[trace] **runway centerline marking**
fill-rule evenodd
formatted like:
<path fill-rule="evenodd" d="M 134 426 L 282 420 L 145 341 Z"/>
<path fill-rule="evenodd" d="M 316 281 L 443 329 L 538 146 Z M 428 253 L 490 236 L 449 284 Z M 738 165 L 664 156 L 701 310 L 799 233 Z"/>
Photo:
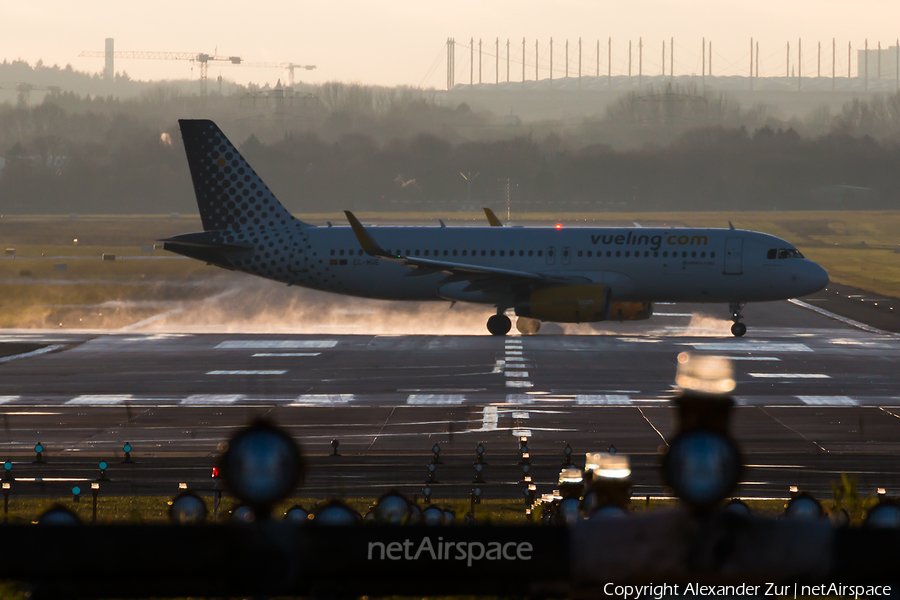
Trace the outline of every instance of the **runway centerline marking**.
<path fill-rule="evenodd" d="M 216 370 L 205 373 L 208 375 L 283 375 L 287 373 L 287 370 Z"/>
<path fill-rule="evenodd" d="M 355 400 L 355 394 L 305 394 L 300 396 L 286 406 L 292 407 L 329 406 L 344 406 Z"/>
<path fill-rule="evenodd" d="M 285 352 L 283 353 L 256 353 L 251 356 L 254 357 L 313 357 L 321 355 L 319 352 L 307 353 L 302 352 L 298 353 Z"/>
<path fill-rule="evenodd" d="M 188 397 L 182 400 L 180 404 L 185 405 L 232 405 L 246 397 L 241 394 L 196 394 Z"/>
<path fill-rule="evenodd" d="M 515 380 L 511 379 L 506 381 L 506 387 L 513 388 L 529 388 L 533 387 L 533 383 L 531 381 Z"/>
<path fill-rule="evenodd" d="M 218 344 L 214 349 L 289 349 L 312 348 L 333 348 L 338 344 L 338 340 L 230 340 Z"/>
<path fill-rule="evenodd" d="M 581 405 L 632 405 L 631 398 L 627 395 L 576 395 L 576 404 Z"/>
<path fill-rule="evenodd" d="M 830 375 L 817 373 L 748 373 L 749 376 L 756 378 L 764 378 L 775 379 L 779 378 L 786 379 L 827 379 L 831 378 Z"/>
<path fill-rule="evenodd" d="M 522 352 L 518 351 L 511 351 L 507 350 L 506 353 L 505 353 L 507 357 L 512 356 L 522 356 L 523 354 Z"/>
<path fill-rule="evenodd" d="M 860 403 L 856 400 L 847 396 L 802 396 L 798 395 L 797 398 L 807 405 L 820 405 L 843 406 L 855 406 Z"/>
<path fill-rule="evenodd" d="M 529 376 L 529 373 L 526 371 L 504 371 L 504 376 L 509 378 L 512 377 L 519 377 L 524 378 Z"/>
<path fill-rule="evenodd" d="M 526 405 L 533 404 L 535 399 L 531 396 L 524 394 L 507 394 L 506 399 L 506 404 L 519 405 Z M 523 383 L 521 382 L 514 382 L 517 383 Z"/>
<path fill-rule="evenodd" d="M 134 399 L 133 395 L 129 394 L 125 395 L 81 395 L 65 402 L 66 405 L 114 405 L 123 404 Z"/>
<path fill-rule="evenodd" d="M 459 394 L 410 394 L 407 399 L 407 405 L 458 405 L 463 403 L 466 399 L 465 395 Z"/>

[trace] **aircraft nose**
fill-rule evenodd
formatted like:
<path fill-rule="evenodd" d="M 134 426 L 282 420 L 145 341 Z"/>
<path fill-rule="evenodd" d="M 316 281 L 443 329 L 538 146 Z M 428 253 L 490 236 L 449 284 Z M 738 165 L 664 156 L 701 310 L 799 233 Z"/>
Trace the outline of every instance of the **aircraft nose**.
<path fill-rule="evenodd" d="M 809 261 L 805 270 L 803 281 L 805 290 L 803 295 L 812 294 L 826 287 L 830 280 L 828 273 L 821 266 L 816 263 Z"/>

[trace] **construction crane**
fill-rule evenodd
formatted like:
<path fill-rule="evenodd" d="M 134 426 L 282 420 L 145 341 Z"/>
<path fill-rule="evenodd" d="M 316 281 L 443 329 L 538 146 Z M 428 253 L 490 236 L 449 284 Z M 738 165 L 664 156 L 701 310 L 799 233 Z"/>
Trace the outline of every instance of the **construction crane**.
<path fill-rule="evenodd" d="M 293 88 L 295 82 L 294 71 L 296 69 L 303 69 L 309 71 L 317 68 L 316 65 L 302 65 L 291 63 L 278 63 L 260 62 L 258 63 L 242 63 L 241 66 L 247 67 L 270 68 L 287 69 L 289 74 L 289 87 Z"/>
<path fill-rule="evenodd" d="M 26 104 L 29 100 L 31 91 L 47 91 L 53 94 L 58 94 L 62 89 L 58 86 L 40 86 L 23 82 L 0 82 L 0 90 L 16 90 Z"/>
<path fill-rule="evenodd" d="M 146 59 L 153 60 L 185 60 L 199 63 L 200 69 L 201 97 L 207 97 L 208 63 L 213 62 L 224 62 L 234 65 L 242 65 L 242 58 L 235 56 L 226 57 L 213 54 L 184 52 L 124 51 L 107 52 L 103 51 L 83 51 L 77 56 L 92 58 Z"/>

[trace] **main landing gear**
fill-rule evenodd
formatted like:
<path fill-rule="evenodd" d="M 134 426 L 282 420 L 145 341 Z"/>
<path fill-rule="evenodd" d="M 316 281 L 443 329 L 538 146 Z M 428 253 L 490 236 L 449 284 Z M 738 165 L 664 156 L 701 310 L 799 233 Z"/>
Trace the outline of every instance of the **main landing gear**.
<path fill-rule="evenodd" d="M 488 319 L 487 324 L 488 331 L 495 336 L 505 336 L 510 331 L 512 323 L 510 319 L 504 314 L 495 314 Z"/>
<path fill-rule="evenodd" d="M 729 305 L 733 322 L 731 329 L 732 334 L 736 337 L 741 337 L 746 334 L 747 328 L 745 324 L 741 322 L 742 317 L 741 312 L 746 303 L 732 302 Z"/>

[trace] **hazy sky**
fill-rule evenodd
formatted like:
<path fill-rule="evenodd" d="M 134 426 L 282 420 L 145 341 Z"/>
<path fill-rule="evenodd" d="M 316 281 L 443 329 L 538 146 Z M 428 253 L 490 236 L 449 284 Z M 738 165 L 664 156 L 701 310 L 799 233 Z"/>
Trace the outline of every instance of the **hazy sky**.
<path fill-rule="evenodd" d="M 512 80 L 521 80 L 521 38 L 527 38 L 527 78 L 534 78 L 534 38 L 541 44 L 542 78 L 547 76 L 547 44 L 554 37 L 554 72 L 558 78 L 564 68 L 564 40 L 570 40 L 570 71 L 577 72 L 577 39 L 582 36 L 584 73 L 596 70 L 596 41 L 601 39 L 601 73 L 606 71 L 606 40 L 613 37 L 613 73 L 627 69 L 628 40 L 634 40 L 634 73 L 637 69 L 637 39 L 644 37 L 644 73 L 659 74 L 663 39 L 675 38 L 675 73 L 699 72 L 701 39 L 713 40 L 713 74 L 747 74 L 751 35 L 760 42 L 760 75 L 784 75 L 786 41 L 791 41 L 792 63 L 796 64 L 796 41 L 803 38 L 803 73 L 816 74 L 816 42 L 823 42 L 822 72 L 831 75 L 831 38 L 837 37 L 838 74 L 846 74 L 848 40 L 855 52 L 868 37 L 870 47 L 895 45 L 900 32 L 900 2 L 896 0 L 758 0 L 751 2 L 731 0 L 462 0 L 439 2 L 429 0 L 288 2 L 220 0 L 213 2 L 158 0 L 147 2 L 97 0 L 32 2 L 0 0 L 0 58 L 71 65 L 79 70 L 101 71 L 103 60 L 76 57 L 83 50 L 103 50 L 105 37 L 115 37 L 116 50 L 186 51 L 238 55 L 251 62 L 292 62 L 318 65 L 317 71 L 297 73 L 298 78 L 316 82 L 338 80 L 389 85 L 401 84 L 443 87 L 446 81 L 445 41 L 449 35 L 467 46 L 471 37 L 484 39 L 485 54 L 493 53 L 495 37 L 512 40 Z M 116 67 L 137 79 L 198 77 L 188 61 L 117 60 Z M 274 82 L 286 74 L 278 69 L 213 66 L 209 73 L 238 81 Z M 457 82 L 469 82 L 469 48 L 456 50 Z M 494 82 L 495 58 L 485 56 L 482 71 L 485 82 Z M 501 80 L 505 79 L 505 48 L 501 52 Z"/>

